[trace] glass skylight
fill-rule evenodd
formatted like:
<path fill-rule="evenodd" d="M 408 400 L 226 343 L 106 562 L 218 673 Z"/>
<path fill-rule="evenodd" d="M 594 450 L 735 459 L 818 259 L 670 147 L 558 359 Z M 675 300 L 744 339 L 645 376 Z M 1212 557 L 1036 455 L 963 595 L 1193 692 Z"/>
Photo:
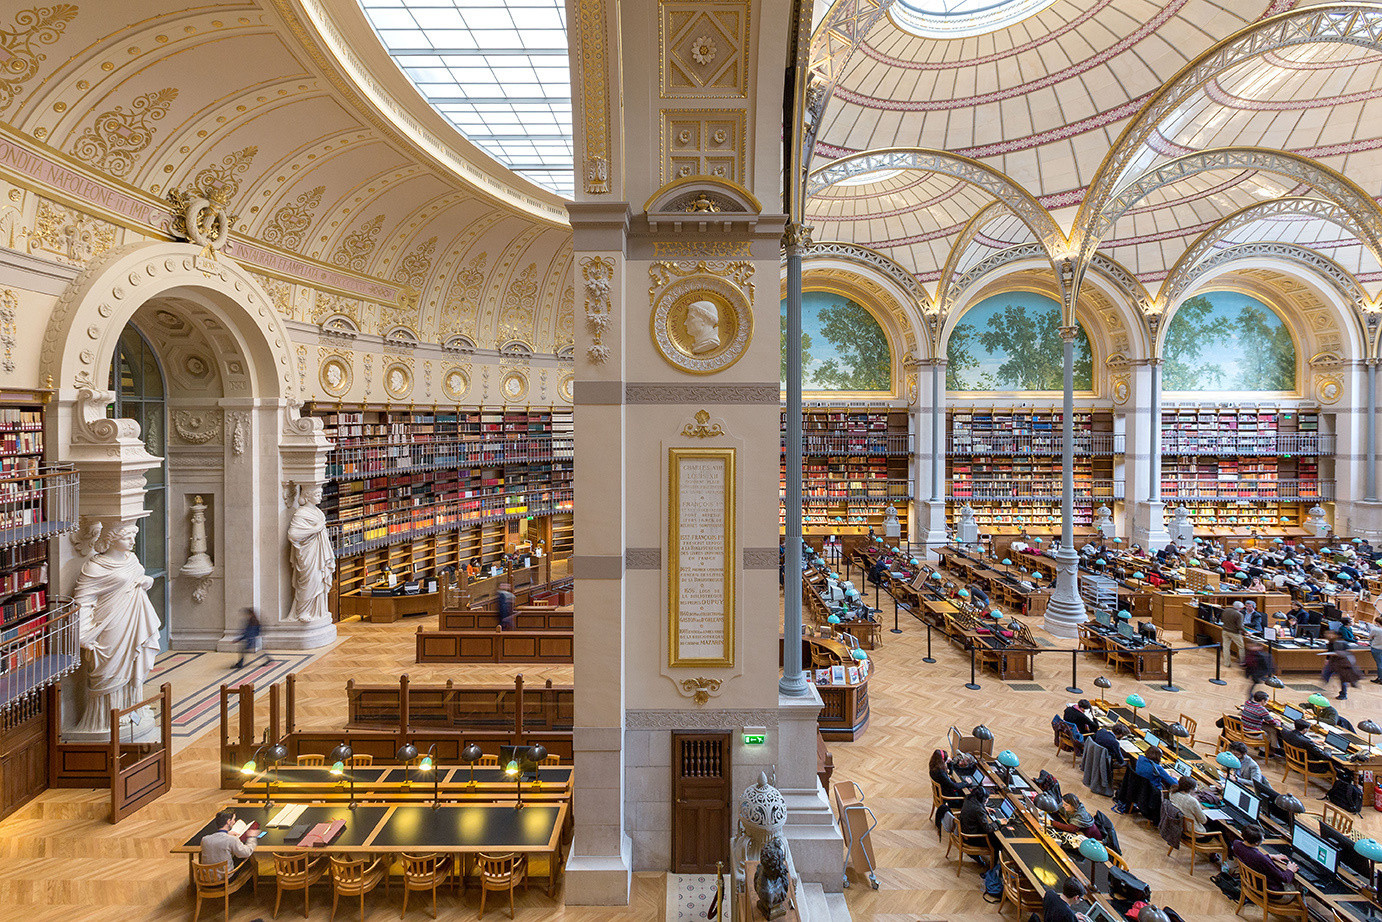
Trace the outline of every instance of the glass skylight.
<path fill-rule="evenodd" d="M 897 0 L 889 9 L 890 14 L 899 25 L 920 36 L 941 39 L 959 38 L 983 34 L 1011 26 L 1051 5 L 1055 0 Z"/>
<path fill-rule="evenodd" d="M 363 10 L 392 57 L 428 101 L 468 139 L 519 175 L 568 198 L 573 194 L 573 133 L 564 0 L 360 0 Z"/>

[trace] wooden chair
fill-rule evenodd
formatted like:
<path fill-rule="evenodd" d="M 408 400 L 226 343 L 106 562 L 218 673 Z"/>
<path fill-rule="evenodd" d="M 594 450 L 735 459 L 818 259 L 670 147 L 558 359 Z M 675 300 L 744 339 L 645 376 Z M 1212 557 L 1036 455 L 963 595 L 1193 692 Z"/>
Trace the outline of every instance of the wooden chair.
<path fill-rule="evenodd" d="M 309 896 L 311 886 L 322 878 L 328 868 L 327 862 L 321 858 L 310 859 L 304 854 L 273 854 L 276 880 L 276 894 L 274 918 L 278 917 L 282 897 L 285 891 L 302 890 L 304 899 L 303 910 L 304 918 L 308 917 L 310 910 Z"/>
<path fill-rule="evenodd" d="M 1322 808 L 1321 819 L 1322 823 L 1333 828 L 1338 831 L 1347 835 L 1352 835 L 1354 824 L 1353 817 L 1331 804 L 1327 804 Z"/>
<path fill-rule="evenodd" d="M 1127 871 L 1129 868 L 1127 862 L 1119 852 L 1106 848 L 1109 857 L 1108 859 L 1109 863 L 1121 870 Z"/>
<path fill-rule="evenodd" d="M 476 866 L 481 885 L 481 899 L 478 918 L 483 918 L 487 893 L 507 891 L 509 895 L 511 918 L 515 917 L 514 898 L 514 891 L 519 882 L 523 883 L 525 894 L 527 890 L 526 866 L 526 856 L 514 853 L 494 854 L 481 853 L 477 855 Z"/>
<path fill-rule="evenodd" d="M 1264 875 L 1240 864 L 1239 869 L 1241 884 L 1241 893 L 1236 912 L 1240 914 L 1248 901 L 1261 908 L 1263 922 L 1268 922 L 1269 916 L 1279 916 L 1295 919 L 1301 922 L 1309 922 L 1309 915 L 1300 892 L 1295 890 L 1283 891 L 1270 890 Z"/>
<path fill-rule="evenodd" d="M 1240 742 L 1251 748 L 1261 748 L 1265 762 L 1270 749 L 1269 743 L 1265 732 L 1252 732 L 1245 730 L 1242 724 L 1240 715 L 1234 714 L 1226 714 L 1222 716 L 1223 727 L 1217 742 L 1217 751 L 1225 751 L 1232 742 Z"/>
<path fill-rule="evenodd" d="M 556 766 L 560 764 L 560 756 L 556 754 L 550 754 L 545 757 L 541 764 L 545 766 Z"/>
<path fill-rule="evenodd" d="M 373 756 L 366 754 L 356 754 L 351 756 L 348 762 L 348 767 L 353 768 L 372 767 L 373 763 Z"/>
<path fill-rule="evenodd" d="M 1189 736 L 1184 744 L 1193 750 L 1196 740 L 1197 724 L 1196 720 L 1184 714 L 1179 714 L 1178 722 L 1189 731 Z"/>
<path fill-rule="evenodd" d="M 999 855 L 999 864 L 1003 887 L 1002 895 L 998 909 L 1000 915 L 1005 905 L 1011 903 L 1016 911 L 1016 918 L 1020 920 L 1025 919 L 1029 913 L 1040 913 L 1042 909 L 1042 895 L 1033 888 L 1025 876 L 1011 861 L 1005 852 Z"/>
<path fill-rule="evenodd" d="M 1078 761 L 1077 746 L 1068 726 L 1063 725 L 1054 730 L 1054 745 L 1057 753 L 1070 752 L 1072 768 Z"/>
<path fill-rule="evenodd" d="M 252 856 L 231 870 L 228 862 L 205 864 L 193 859 L 191 865 L 196 894 L 196 902 L 193 922 L 197 922 L 203 899 L 223 900 L 225 919 L 229 919 L 229 895 L 250 883 L 257 894 L 257 864 Z"/>
<path fill-rule="evenodd" d="M 1315 778 L 1325 780 L 1327 785 L 1332 783 L 1335 773 L 1332 765 L 1328 766 L 1322 771 L 1315 770 L 1311 766 L 1307 750 L 1292 744 L 1283 740 L 1283 747 L 1285 754 L 1285 765 L 1282 779 L 1283 785 L 1291 773 L 1300 774 L 1303 778 L 1303 795 L 1308 797 L 1310 781 Z"/>
<path fill-rule="evenodd" d="M 1196 858 L 1197 854 L 1211 855 L 1218 854 L 1222 855 L 1227 851 L 1221 833 L 1215 832 L 1196 833 L 1193 817 L 1183 816 L 1183 836 L 1182 845 L 1188 849 L 1190 854 L 1190 873 L 1193 877 Z M 1174 847 L 1168 847 L 1168 858 L 1174 850 Z"/>
<path fill-rule="evenodd" d="M 982 856 L 988 861 L 990 868 L 993 863 L 993 853 L 991 841 L 987 834 L 965 835 L 960 829 L 957 816 L 957 821 L 950 831 L 945 857 L 948 858 L 952 848 L 958 848 L 958 856 L 956 876 L 958 877 L 963 867 L 963 861 L 966 856 Z"/>
<path fill-rule="evenodd" d="M 452 866 L 451 857 L 437 854 L 411 855 L 405 853 L 402 857 L 404 894 L 401 918 L 406 915 L 410 893 L 414 891 L 424 892 L 430 890 L 432 897 L 432 916 L 437 919 L 437 890 L 446 880 Z"/>
<path fill-rule="evenodd" d="M 296 763 L 298 766 L 311 767 L 323 767 L 325 764 L 325 756 L 321 754 L 303 754 L 296 757 Z"/>
<path fill-rule="evenodd" d="M 495 768 L 499 767 L 499 759 L 498 755 L 482 754 L 480 758 L 476 764 L 480 767 L 491 767 Z"/>
<path fill-rule="evenodd" d="M 358 897 L 359 901 L 361 922 L 364 922 L 364 895 L 377 887 L 381 881 L 385 884 L 386 894 L 388 889 L 388 866 L 382 858 L 376 858 L 371 861 L 364 859 L 352 860 L 348 858 L 331 855 L 330 860 L 330 869 L 333 886 L 333 904 L 331 917 L 333 921 L 340 897 Z"/>
<path fill-rule="evenodd" d="M 942 794 L 940 786 L 933 778 L 931 783 L 933 798 L 932 808 L 927 818 L 933 818 L 942 805 L 947 806 L 953 815 L 958 819 L 958 813 L 963 801 L 963 796 L 959 795 L 948 797 Z"/>

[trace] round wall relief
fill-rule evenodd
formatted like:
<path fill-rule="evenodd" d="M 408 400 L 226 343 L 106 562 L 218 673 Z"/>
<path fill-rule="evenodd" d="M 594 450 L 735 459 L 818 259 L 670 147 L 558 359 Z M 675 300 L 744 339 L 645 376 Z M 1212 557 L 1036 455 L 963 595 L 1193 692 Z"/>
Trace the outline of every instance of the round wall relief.
<path fill-rule="evenodd" d="M 350 389 L 352 380 L 352 371 L 350 363 L 340 356 L 330 356 L 322 362 L 319 371 L 319 381 L 323 390 L 332 396 L 342 396 Z"/>
<path fill-rule="evenodd" d="M 666 287 L 656 300 L 651 315 L 651 335 L 663 358 L 678 369 L 693 374 L 712 374 L 732 366 L 745 352 L 752 335 L 752 314 L 748 301 L 731 283 L 714 276 L 701 275 L 686 277 Z"/>
<path fill-rule="evenodd" d="M 406 398 L 411 392 L 413 385 L 412 372 L 407 366 L 401 363 L 392 363 L 385 368 L 383 374 L 385 390 L 390 397 L 396 399 Z"/>
<path fill-rule="evenodd" d="M 570 375 L 566 375 L 561 381 L 558 387 L 558 391 L 560 396 L 565 402 L 569 403 L 573 402 L 574 384 L 574 377 Z"/>
<path fill-rule="evenodd" d="M 449 399 L 459 401 L 463 398 L 469 387 L 469 379 L 462 369 L 452 367 L 443 374 L 443 391 Z"/>
<path fill-rule="evenodd" d="M 511 371 L 502 378 L 500 384 L 500 391 L 506 401 L 513 403 L 521 400 L 528 394 L 528 381 L 524 375 L 516 371 Z"/>
<path fill-rule="evenodd" d="M 1126 403 L 1130 396 L 1130 385 L 1127 378 L 1123 376 L 1118 376 L 1113 380 L 1112 392 L 1114 403 L 1121 406 Z"/>
<path fill-rule="evenodd" d="M 1334 404 L 1341 398 L 1343 390 L 1341 382 L 1335 377 L 1331 375 L 1317 376 L 1316 387 L 1316 394 L 1321 403 Z"/>

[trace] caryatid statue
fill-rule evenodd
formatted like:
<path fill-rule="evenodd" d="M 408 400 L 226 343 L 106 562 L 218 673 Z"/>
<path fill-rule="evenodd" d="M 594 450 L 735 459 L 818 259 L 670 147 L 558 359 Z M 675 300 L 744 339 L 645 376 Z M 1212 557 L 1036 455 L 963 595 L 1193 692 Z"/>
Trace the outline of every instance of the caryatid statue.
<path fill-rule="evenodd" d="M 288 538 L 291 548 L 291 558 L 293 573 L 293 605 L 289 620 L 310 621 L 330 616 L 328 601 L 336 560 L 328 534 L 325 514 L 319 509 L 322 493 L 319 485 L 306 485 L 299 488 L 298 504 L 288 526 Z"/>

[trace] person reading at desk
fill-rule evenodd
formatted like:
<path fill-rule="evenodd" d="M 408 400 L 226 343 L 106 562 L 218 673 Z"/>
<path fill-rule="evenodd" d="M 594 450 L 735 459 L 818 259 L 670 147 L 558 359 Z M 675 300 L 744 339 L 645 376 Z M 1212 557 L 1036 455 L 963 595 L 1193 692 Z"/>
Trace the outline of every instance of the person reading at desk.
<path fill-rule="evenodd" d="M 1123 764 L 1125 757 L 1121 747 L 1120 742 L 1128 736 L 1129 731 L 1125 724 L 1119 723 L 1110 728 L 1100 728 L 1094 737 L 1094 742 L 1103 747 L 1109 754 L 1110 762 L 1113 767 Z"/>
<path fill-rule="evenodd" d="M 1325 773 L 1329 771 L 1331 764 L 1328 757 L 1320 746 L 1305 733 L 1310 729 L 1310 723 L 1303 719 L 1299 719 L 1294 722 L 1293 727 L 1282 732 L 1281 740 L 1306 751 L 1308 764 L 1311 772 Z"/>
<path fill-rule="evenodd" d="M 1188 817 L 1193 821 L 1194 831 L 1198 834 L 1204 834 L 1208 831 L 1206 825 L 1208 818 L 1202 804 L 1196 795 L 1194 781 L 1188 777 L 1181 777 L 1176 783 L 1174 789 L 1169 796 L 1169 801 L 1181 811 L 1182 815 Z"/>
<path fill-rule="evenodd" d="M 987 593 L 982 590 L 977 584 L 971 584 L 968 588 L 972 601 L 978 606 L 982 608 L 988 608 L 990 599 Z"/>
<path fill-rule="evenodd" d="M 1263 733 L 1265 726 L 1269 725 L 1274 727 L 1278 724 L 1266 706 L 1269 696 L 1264 690 L 1253 691 L 1250 697 L 1240 708 L 1241 721 L 1244 731 L 1252 734 Z"/>
<path fill-rule="evenodd" d="M 1164 754 L 1159 746 L 1150 746 L 1137 760 L 1134 767 L 1135 773 L 1146 780 L 1162 792 L 1175 786 L 1176 780 L 1162 765 Z"/>
<path fill-rule="evenodd" d="M 203 837 L 200 844 L 200 863 L 205 864 L 224 864 L 229 874 L 237 875 L 250 866 L 245 860 L 253 854 L 257 843 L 252 827 L 238 837 L 229 832 L 237 820 L 233 811 L 224 810 L 217 813 L 214 821 L 215 831 Z"/>
<path fill-rule="evenodd" d="M 1042 922 L 1087 922 L 1087 918 L 1084 914 L 1075 912 L 1074 905 L 1080 902 L 1086 896 L 1086 888 L 1078 879 L 1071 877 L 1066 880 L 1059 893 L 1053 889 L 1048 889 L 1044 894 L 1042 900 Z"/>
<path fill-rule="evenodd" d="M 1067 793 L 1062 796 L 1059 813 L 1052 817 L 1051 824 L 1056 829 L 1097 838 L 1098 834 L 1093 817 L 1074 793 Z"/>
<path fill-rule="evenodd" d="M 1063 720 L 1075 726 L 1080 732 L 1082 736 L 1090 736 L 1099 729 L 1088 713 L 1091 708 L 1091 703 L 1085 699 L 1081 699 L 1065 707 L 1062 717 Z"/>
<path fill-rule="evenodd" d="M 942 799 L 946 800 L 963 798 L 967 791 L 951 774 L 949 762 L 945 749 L 935 749 L 929 762 L 929 775 Z M 951 811 L 946 803 L 937 803 L 935 815 L 935 821 L 938 837 L 941 833 L 943 817 Z"/>
<path fill-rule="evenodd" d="M 1264 836 L 1262 828 L 1254 823 L 1243 828 L 1241 839 L 1232 844 L 1231 851 L 1239 863 L 1265 876 L 1269 889 L 1281 891 L 1288 890 L 1293 882 L 1298 866 L 1284 855 L 1268 854 L 1260 848 Z"/>
<path fill-rule="evenodd" d="M 997 817 L 987 807 L 988 792 L 983 785 L 976 785 L 968 791 L 962 804 L 959 817 L 960 831 L 967 836 L 975 836 L 986 835 L 996 855 L 1002 846 L 994 833 L 1008 822 Z M 980 861 L 987 870 L 987 863 L 981 858 Z"/>
<path fill-rule="evenodd" d="M 1237 779 L 1246 784 L 1253 784 L 1258 781 L 1266 780 L 1259 765 L 1250 755 L 1246 744 L 1240 741 L 1235 741 L 1229 744 L 1229 750 L 1239 761 L 1240 767 L 1232 771 Z"/>

